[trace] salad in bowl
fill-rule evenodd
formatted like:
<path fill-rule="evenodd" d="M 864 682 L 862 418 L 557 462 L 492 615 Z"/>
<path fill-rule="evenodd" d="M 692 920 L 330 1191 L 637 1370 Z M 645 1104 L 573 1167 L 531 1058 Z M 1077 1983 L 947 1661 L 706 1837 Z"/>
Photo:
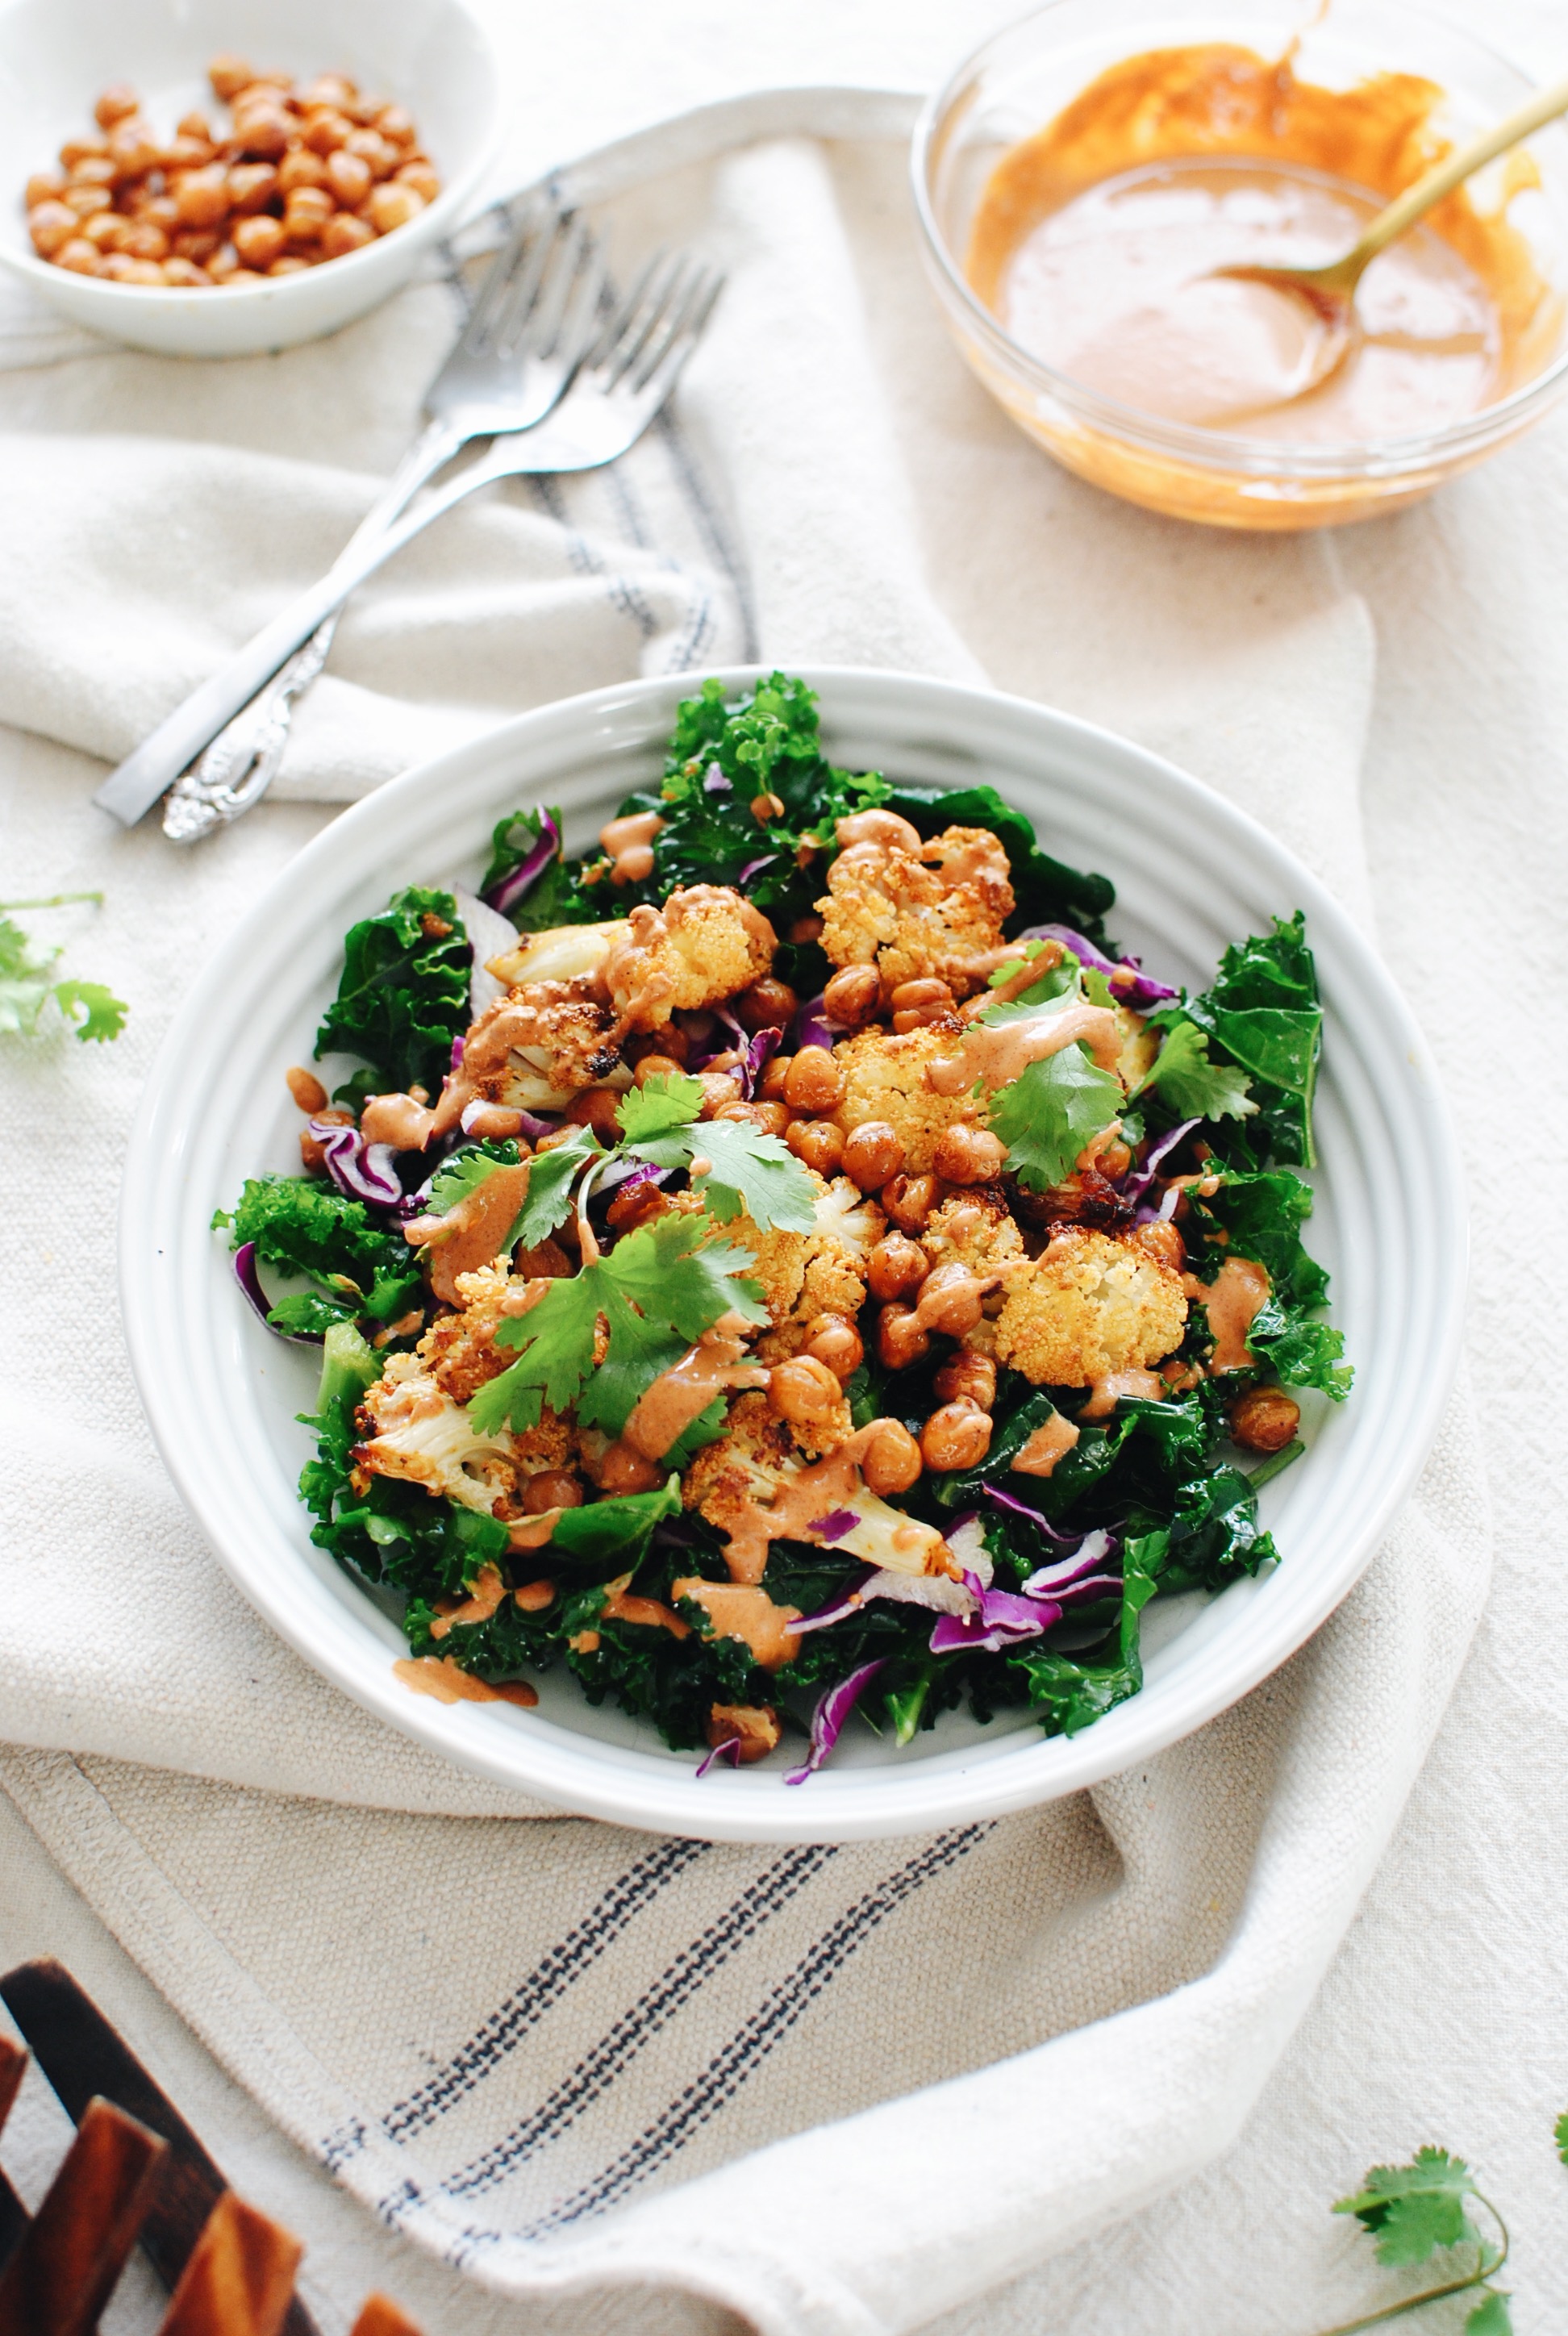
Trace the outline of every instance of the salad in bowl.
<path fill-rule="evenodd" d="M 1048 1734 L 1076 1734 L 1140 1689 L 1140 1613 L 1159 1594 L 1221 1589 L 1277 1556 L 1257 1520 L 1258 1487 L 1301 1453 L 1301 1406 L 1341 1402 L 1351 1385 L 1323 1273 L 1303 1247 L 1322 1014 L 1302 916 L 1234 939 L 1202 991 L 1173 988 L 1116 948 L 1112 883 L 1057 861 L 989 785 L 910 785 L 826 760 L 811 690 L 778 673 L 731 693 L 712 681 L 681 706 L 659 785 L 628 795 L 588 854 L 568 857 L 552 812 L 527 806 L 501 820 L 478 894 L 412 884 L 346 934 L 339 991 L 288 1085 L 302 1114 L 300 1173 L 251 1176 L 217 1219 L 243 1290 L 277 1335 L 323 1349 L 303 1495 L 316 1542 L 353 1574 L 403 1601 L 405 1687 L 443 1699 L 533 1703 L 541 1673 L 564 1669 L 594 1704 L 611 1698 L 704 1767 L 773 1761 L 803 1784 L 854 1716 L 902 1745 L 950 1709 L 1032 1716 Z"/>

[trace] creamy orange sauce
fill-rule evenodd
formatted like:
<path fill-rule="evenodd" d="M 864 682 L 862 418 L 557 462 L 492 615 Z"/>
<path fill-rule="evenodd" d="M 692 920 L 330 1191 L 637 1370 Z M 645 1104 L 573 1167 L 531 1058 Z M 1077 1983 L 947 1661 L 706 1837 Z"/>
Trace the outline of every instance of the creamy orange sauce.
<path fill-rule="evenodd" d="M 1259 1358 L 1247 1346 L 1247 1335 L 1255 1318 L 1268 1298 L 1272 1285 L 1267 1270 L 1261 1263 L 1238 1256 L 1228 1256 L 1213 1283 L 1206 1283 L 1191 1274 L 1182 1277 L 1185 1293 L 1204 1306 L 1214 1348 L 1208 1368 L 1212 1376 L 1256 1367 Z"/>
<path fill-rule="evenodd" d="M 1121 1398 L 1161 1400 L 1169 1393 L 1165 1382 L 1153 1371 L 1133 1367 L 1119 1372 L 1108 1374 L 1093 1382 L 1089 1397 L 1079 1414 L 1082 1418 L 1096 1419 L 1108 1416 Z"/>
<path fill-rule="evenodd" d="M 889 1422 L 880 1417 L 855 1433 L 833 1451 L 788 1479 L 767 1508 L 750 1504 L 738 1520 L 728 1525 L 725 1557 L 735 1583 L 758 1585 L 765 1570 L 772 1539 L 788 1538 L 823 1545 L 823 1536 L 813 1529 L 813 1523 L 856 1501 L 864 1492 L 859 1462 Z M 911 1518 L 893 1531 L 890 1560 L 897 1570 L 915 1572 L 946 1571 L 951 1557 L 940 1535 L 931 1527 Z"/>
<path fill-rule="evenodd" d="M 1081 1436 L 1076 1423 L 1057 1411 L 1050 1419 L 1034 1430 L 1009 1464 L 1013 1471 L 1044 1478 L 1050 1476 L 1058 1462 L 1076 1446 Z"/>
<path fill-rule="evenodd" d="M 732 1389 L 756 1389 L 769 1385 L 768 1368 L 746 1361 L 744 1338 L 722 1321 L 709 1329 L 672 1368 L 658 1375 L 642 1394 L 628 1418 L 620 1439 L 650 1462 L 660 1459 L 716 1398 Z"/>
<path fill-rule="evenodd" d="M 618 886 L 644 880 L 652 873 L 655 857 L 652 843 L 666 823 L 661 815 L 653 812 L 630 814 L 610 821 L 599 832 L 599 843 L 610 859 L 609 881 Z"/>
<path fill-rule="evenodd" d="M 676 1579 L 671 1587 L 672 1600 L 691 1599 L 706 1608 L 716 1634 L 743 1640 L 761 1667 L 774 1670 L 791 1660 L 798 1647 L 798 1635 L 789 1626 L 801 1620 L 801 1610 L 794 1606 L 777 1607 L 761 1586 L 736 1582 L 715 1583 L 697 1577 Z"/>
<path fill-rule="evenodd" d="M 437 1601 L 437 1618 L 431 1625 L 431 1636 L 439 1640 L 448 1635 L 453 1627 L 488 1621 L 494 1615 L 507 1591 L 498 1568 L 487 1563 L 469 1587 L 470 1596 L 464 1601 L 447 1600 Z"/>
<path fill-rule="evenodd" d="M 457 1303 L 456 1279 L 493 1262 L 526 1200 L 530 1163 L 524 1163 L 498 1166 L 443 1217 L 416 1219 L 404 1226 L 404 1237 L 410 1243 L 428 1249 L 428 1276 L 433 1294 L 450 1303 Z"/>
<path fill-rule="evenodd" d="M 676 1614 L 671 1608 L 656 1600 L 628 1593 L 623 1580 L 610 1585 L 601 1610 L 601 1620 L 617 1620 L 647 1627 L 663 1627 L 678 1640 L 690 1636 L 690 1626 Z"/>
<path fill-rule="evenodd" d="M 1043 1059 L 1078 1041 L 1086 1045 L 1099 1068 L 1114 1071 L 1119 1056 L 1123 1036 L 1114 1010 L 1083 1002 L 1078 1002 L 998 1026 L 973 1023 L 963 1035 L 955 1056 L 932 1060 L 926 1067 L 925 1078 L 934 1092 L 950 1096 L 968 1093 L 978 1080 L 994 1092 L 1014 1083 L 1032 1061 Z"/>
<path fill-rule="evenodd" d="M 1150 52 L 1112 65 L 1047 126 L 1005 154 L 986 188 L 973 222 L 966 268 L 973 288 L 1021 346 L 1070 377 L 1143 411 L 1263 441 L 1355 443 L 1421 433 L 1474 412 L 1531 378 L 1549 358 L 1562 328 L 1562 310 L 1521 232 L 1460 188 L 1370 265 L 1357 294 L 1362 335 L 1343 365 L 1318 388 L 1295 398 L 1304 346 L 1299 303 L 1251 285 L 1203 280 L 1228 264 L 1313 265 L 1343 255 L 1378 210 L 1449 149 L 1431 124 L 1444 93 L 1429 81 L 1390 72 L 1339 91 L 1298 79 L 1288 57 L 1271 62 L 1242 47 L 1217 43 Z M 1505 195 L 1540 182 L 1525 151 L 1505 164 Z"/>
<path fill-rule="evenodd" d="M 442 1703 L 505 1701 L 523 1708 L 538 1705 L 538 1692 L 525 1681 L 518 1680 L 491 1684 L 461 1669 L 451 1656 L 399 1660 L 393 1664 L 394 1674 L 413 1692 L 432 1697 Z"/>

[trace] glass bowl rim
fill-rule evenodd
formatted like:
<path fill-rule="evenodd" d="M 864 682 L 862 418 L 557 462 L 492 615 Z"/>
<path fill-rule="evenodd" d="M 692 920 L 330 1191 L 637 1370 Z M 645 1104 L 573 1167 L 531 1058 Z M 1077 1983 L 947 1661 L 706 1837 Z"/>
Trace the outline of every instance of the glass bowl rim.
<path fill-rule="evenodd" d="M 936 217 L 930 195 L 930 164 L 935 143 L 962 85 L 973 77 L 988 55 L 1027 26 L 1050 19 L 1068 0 L 1037 0 L 1037 5 L 992 30 L 984 41 L 965 54 L 923 102 L 911 141 L 911 172 L 913 200 L 927 262 L 936 272 L 939 287 L 1001 365 L 1051 398 L 1079 423 L 1151 453 L 1181 458 L 1195 468 L 1277 479 L 1334 481 L 1389 475 L 1484 451 L 1513 435 L 1568 386 L 1568 333 L 1556 356 L 1532 381 L 1456 422 L 1394 437 L 1311 443 L 1262 440 L 1178 423 L 1089 388 L 1029 352 L 1013 337 L 969 285 Z M 1524 93 L 1543 86 L 1522 63 L 1442 9 L 1401 0 L 1407 14 L 1441 29 L 1521 81 Z"/>

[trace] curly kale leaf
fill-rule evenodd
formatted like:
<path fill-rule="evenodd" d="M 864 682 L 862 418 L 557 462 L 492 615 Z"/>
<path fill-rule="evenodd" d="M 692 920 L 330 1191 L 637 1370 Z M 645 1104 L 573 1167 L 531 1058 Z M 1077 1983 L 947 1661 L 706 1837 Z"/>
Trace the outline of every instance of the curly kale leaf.
<path fill-rule="evenodd" d="M 522 897 L 509 903 L 505 913 L 521 932 L 535 932 L 585 920 L 577 904 L 578 882 L 559 848 L 531 882 Z M 544 835 L 558 839 L 561 831 L 560 810 L 527 807 L 512 812 L 497 823 L 492 832 L 491 859 L 479 889 L 485 899 L 530 857 Z"/>
<path fill-rule="evenodd" d="M 1251 1173 L 1225 1173 L 1218 1191 L 1206 1200 L 1194 1191 L 1190 1203 L 1194 1220 L 1210 1242 L 1198 1270 L 1211 1280 L 1227 1255 L 1253 1259 L 1268 1269 L 1271 1291 L 1247 1331 L 1247 1342 L 1284 1385 L 1318 1387 L 1336 1402 L 1345 1399 L 1353 1381 L 1352 1368 L 1343 1362 L 1343 1333 L 1314 1317 L 1328 1300 L 1329 1275 L 1303 1247 L 1299 1230 L 1314 1207 L 1311 1186 L 1288 1167 Z"/>
<path fill-rule="evenodd" d="M 376 1222 L 365 1204 L 312 1179 L 268 1174 L 247 1181 L 233 1212 L 216 1212 L 212 1227 L 229 1231 L 231 1250 L 251 1241 L 260 1262 L 311 1279 L 316 1290 L 281 1299 L 268 1315 L 275 1327 L 288 1333 L 321 1334 L 332 1322 L 367 1314 L 382 1320 L 393 1319 L 418 1299 L 422 1285 L 404 1239 Z"/>
<path fill-rule="evenodd" d="M 403 1091 L 418 1083 L 436 1095 L 451 1066 L 453 1043 L 468 1027 L 472 951 L 453 896 L 443 891 L 411 887 L 395 894 L 385 910 L 355 925 L 346 938 L 344 968 L 337 995 L 317 1034 L 316 1056 L 336 1051 L 359 1056 L 368 1067 L 339 1093 L 357 1102 L 365 1092 Z"/>

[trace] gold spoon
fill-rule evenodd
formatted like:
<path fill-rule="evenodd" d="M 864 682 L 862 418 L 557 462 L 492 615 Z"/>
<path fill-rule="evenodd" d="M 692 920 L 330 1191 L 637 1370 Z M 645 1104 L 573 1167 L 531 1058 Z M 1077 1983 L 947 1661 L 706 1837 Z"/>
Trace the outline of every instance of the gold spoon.
<path fill-rule="evenodd" d="M 1318 387 L 1343 361 L 1358 335 L 1355 296 L 1360 277 L 1372 260 L 1456 186 L 1533 131 L 1568 111 L 1568 77 L 1544 89 L 1498 123 L 1459 147 L 1424 174 L 1375 218 L 1349 251 L 1338 260 L 1311 268 L 1239 264 L 1213 270 L 1214 276 L 1253 281 L 1304 302 L 1313 312 L 1320 330 L 1304 372 L 1291 394 L 1296 398 Z"/>

